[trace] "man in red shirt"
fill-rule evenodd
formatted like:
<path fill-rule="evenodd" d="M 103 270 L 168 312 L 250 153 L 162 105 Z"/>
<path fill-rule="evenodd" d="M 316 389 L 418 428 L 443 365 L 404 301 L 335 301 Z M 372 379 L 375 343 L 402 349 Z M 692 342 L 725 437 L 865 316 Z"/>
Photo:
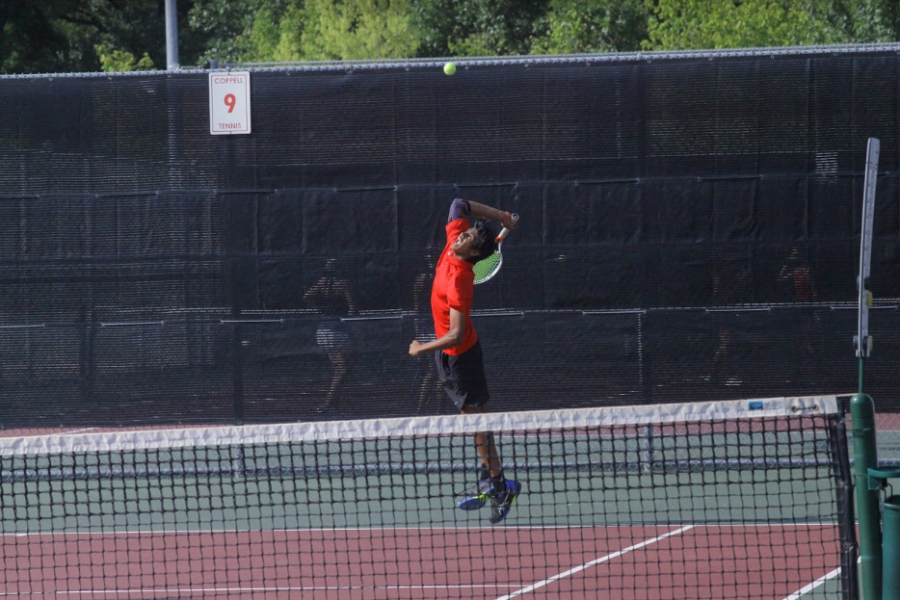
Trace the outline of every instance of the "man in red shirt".
<path fill-rule="evenodd" d="M 494 253 L 496 235 L 488 225 L 488 218 L 513 230 L 517 224 L 508 213 L 477 203 L 456 198 L 452 203 L 446 228 L 447 243 L 437 263 L 431 298 L 436 340 L 425 343 L 413 340 L 409 348 L 410 356 L 416 356 L 425 352 L 434 352 L 439 377 L 447 394 L 463 413 L 486 413 L 489 395 L 484 370 L 481 346 L 470 316 L 474 290 L 474 264 Z M 521 489 L 521 483 L 505 479 L 491 432 L 478 432 L 476 436 L 476 444 L 482 463 L 481 480 L 471 496 L 459 503 L 459 507 L 467 510 L 483 506 L 489 497 L 492 501 L 491 523 L 496 524 L 505 519 Z M 477 218 L 470 227 L 469 216 Z"/>

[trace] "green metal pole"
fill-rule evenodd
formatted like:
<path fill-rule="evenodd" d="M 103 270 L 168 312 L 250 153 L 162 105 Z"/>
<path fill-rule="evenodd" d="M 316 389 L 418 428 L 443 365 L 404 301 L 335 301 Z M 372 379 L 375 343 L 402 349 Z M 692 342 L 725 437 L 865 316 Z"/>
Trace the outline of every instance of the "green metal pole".
<path fill-rule="evenodd" d="M 860 541 L 860 585 L 863 600 L 882 600 L 882 542 L 879 500 L 879 490 L 870 490 L 868 483 L 868 469 L 877 469 L 874 402 L 867 394 L 860 393 L 853 396 L 850 403 L 853 439 L 855 484 Z"/>
<path fill-rule="evenodd" d="M 884 538 L 883 555 L 883 565 L 887 565 L 883 575 L 883 600 L 900 600 L 900 496 L 890 496 L 883 502 L 883 534 Z"/>

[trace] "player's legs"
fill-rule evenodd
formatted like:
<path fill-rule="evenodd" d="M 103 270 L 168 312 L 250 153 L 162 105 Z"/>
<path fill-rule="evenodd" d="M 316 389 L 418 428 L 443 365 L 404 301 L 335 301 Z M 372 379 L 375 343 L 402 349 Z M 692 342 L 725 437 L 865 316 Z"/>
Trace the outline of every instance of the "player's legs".
<path fill-rule="evenodd" d="M 318 407 L 318 412 L 324 412 L 329 411 L 335 408 L 338 389 L 348 373 L 348 354 L 350 342 L 350 335 L 341 325 L 339 321 L 326 320 L 319 324 L 316 334 L 317 345 L 324 350 L 332 370 L 332 375 L 326 395 L 324 403 Z"/>
<path fill-rule="evenodd" d="M 505 519 L 522 488 L 518 482 L 505 479 L 499 455 L 492 432 L 477 432 L 475 436 L 476 447 L 482 464 L 479 480 L 472 491 L 457 503 L 458 508 L 465 510 L 472 510 L 480 508 L 490 500 L 492 505 L 491 523 L 496 524 Z M 478 414 L 488 412 L 489 394 L 484 373 L 480 343 L 476 343 L 469 351 L 457 356 L 450 356 L 442 352 L 437 352 L 435 356 L 438 374 L 447 393 L 463 414 Z"/>
<path fill-rule="evenodd" d="M 470 414 L 485 412 L 490 397 L 484 373 L 480 342 L 461 355 L 449 355 L 440 351 L 435 352 L 435 361 L 438 377 L 447 395 L 461 412 Z M 485 432 L 478 432 L 475 436 L 475 443 L 482 465 L 478 482 L 459 507 L 468 510 L 479 508 L 486 503 L 487 495 L 493 488 L 491 481 L 493 475 L 500 475 L 500 463 L 492 436 Z"/>
<path fill-rule="evenodd" d="M 499 478 L 502 474 L 502 470 L 499 455 L 494 440 L 494 436 L 492 432 L 477 432 L 475 435 L 475 443 L 483 466 L 482 473 L 487 475 L 492 479 Z M 463 414 L 476 414 L 488 412 L 488 408 L 487 403 L 475 406 L 466 403 L 462 408 Z"/>
<path fill-rule="evenodd" d="M 437 372 L 446 393 L 454 403 L 465 414 L 486 413 L 490 397 L 485 376 L 480 342 L 476 342 L 470 349 L 459 355 L 450 355 L 439 351 L 435 353 L 435 359 Z M 475 438 L 476 446 L 487 476 L 492 478 L 501 476 L 501 465 L 491 432 L 477 432 Z"/>
<path fill-rule="evenodd" d="M 482 462 L 482 471 L 480 480 L 473 491 L 464 499 L 457 503 L 457 507 L 464 510 L 472 510 L 480 508 L 486 504 L 489 498 L 491 501 L 491 516 L 489 520 L 493 524 L 497 524 L 503 521 L 510 512 L 515 501 L 522 489 L 522 485 L 518 482 L 506 479 L 504 475 L 492 432 L 478 432 L 475 437 L 477 446 Z M 466 414 L 475 414 L 488 412 L 487 404 L 476 406 L 463 405 L 462 412 Z"/>
<path fill-rule="evenodd" d="M 327 355 L 332 367 L 332 376 L 325 402 L 326 406 L 333 406 L 336 393 L 348 370 L 347 365 L 347 359 L 344 350 L 328 350 Z"/>

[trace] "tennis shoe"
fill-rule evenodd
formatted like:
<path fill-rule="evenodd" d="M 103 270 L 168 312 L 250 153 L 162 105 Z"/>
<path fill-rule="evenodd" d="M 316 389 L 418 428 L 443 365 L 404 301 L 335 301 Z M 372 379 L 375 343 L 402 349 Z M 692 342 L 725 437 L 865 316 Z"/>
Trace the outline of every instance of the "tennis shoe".
<path fill-rule="evenodd" d="M 465 497 L 457 502 L 457 508 L 468 511 L 481 509 L 486 504 L 491 495 L 493 489 L 493 485 L 490 479 L 482 479 L 476 485 Z"/>
<path fill-rule="evenodd" d="M 504 489 L 498 493 L 491 494 L 492 504 L 492 514 L 489 520 L 491 524 L 498 524 L 506 518 L 511 510 L 512 506 L 522 489 L 521 483 L 511 480 L 506 480 Z"/>

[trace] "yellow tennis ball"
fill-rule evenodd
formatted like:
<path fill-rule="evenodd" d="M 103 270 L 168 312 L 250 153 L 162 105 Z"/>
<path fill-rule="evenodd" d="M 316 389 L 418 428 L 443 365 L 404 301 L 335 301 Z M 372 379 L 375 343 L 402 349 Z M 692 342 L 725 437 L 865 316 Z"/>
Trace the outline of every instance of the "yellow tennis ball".
<path fill-rule="evenodd" d="M 453 75 L 456 71 L 456 67 L 455 63 L 451 62 L 447 62 L 444 66 L 443 70 L 446 75 Z"/>

